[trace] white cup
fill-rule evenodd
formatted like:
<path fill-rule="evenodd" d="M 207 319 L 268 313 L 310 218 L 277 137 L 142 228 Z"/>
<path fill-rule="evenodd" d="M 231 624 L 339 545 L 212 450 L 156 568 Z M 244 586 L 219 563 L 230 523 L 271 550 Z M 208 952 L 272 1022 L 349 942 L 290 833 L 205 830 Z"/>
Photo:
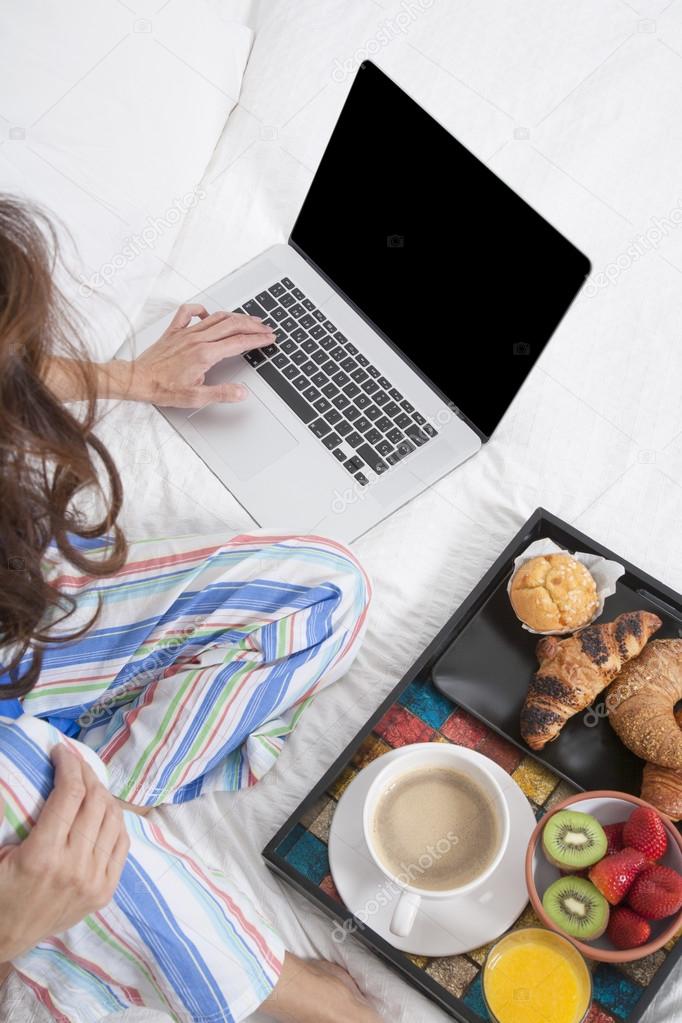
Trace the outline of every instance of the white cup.
<path fill-rule="evenodd" d="M 403 937 L 410 933 L 422 900 L 445 900 L 471 892 L 484 883 L 498 866 L 508 846 L 510 831 L 509 811 L 500 785 L 489 770 L 489 760 L 482 755 L 463 747 L 441 743 L 426 742 L 404 747 L 402 755 L 394 758 L 382 768 L 372 783 L 365 798 L 363 813 L 363 827 L 365 840 L 374 861 L 379 869 L 401 892 L 390 926 L 392 934 Z M 398 779 L 415 771 L 444 767 L 457 771 L 482 789 L 491 803 L 498 825 L 498 846 L 494 856 L 485 869 L 470 882 L 448 890 L 422 889 L 410 879 L 406 871 L 402 876 L 393 874 L 379 857 L 373 838 L 373 820 L 378 801 L 388 787 Z"/>

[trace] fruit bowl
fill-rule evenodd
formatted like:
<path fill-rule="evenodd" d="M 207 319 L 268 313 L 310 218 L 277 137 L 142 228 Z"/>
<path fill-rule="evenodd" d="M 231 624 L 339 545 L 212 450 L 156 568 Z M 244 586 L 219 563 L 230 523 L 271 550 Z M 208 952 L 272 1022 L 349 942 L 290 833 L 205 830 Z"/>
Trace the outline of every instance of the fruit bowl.
<path fill-rule="evenodd" d="M 577 794 L 559 803 L 538 822 L 530 839 L 525 864 L 526 884 L 532 906 L 544 926 L 568 938 L 584 956 L 595 961 L 620 963 L 638 960 L 660 949 L 682 928 L 682 910 L 672 917 L 652 922 L 650 940 L 633 949 L 616 949 L 605 934 L 593 942 L 587 943 L 569 935 L 553 921 L 543 907 L 542 896 L 551 883 L 561 877 L 561 871 L 547 860 L 542 849 L 542 835 L 545 826 L 552 816 L 564 809 L 590 814 L 603 825 L 612 824 L 626 819 L 637 806 L 654 808 L 644 801 L 629 794 L 612 791 L 594 791 Z M 655 811 L 663 821 L 668 839 L 668 848 L 660 863 L 682 873 L 682 839 L 674 824 L 659 811 Z"/>

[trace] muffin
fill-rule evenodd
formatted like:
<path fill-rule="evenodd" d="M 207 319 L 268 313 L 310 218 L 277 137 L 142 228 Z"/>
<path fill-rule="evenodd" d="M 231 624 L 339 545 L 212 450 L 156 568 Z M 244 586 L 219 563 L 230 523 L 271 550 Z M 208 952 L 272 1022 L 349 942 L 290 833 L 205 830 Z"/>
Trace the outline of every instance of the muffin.
<path fill-rule="evenodd" d="M 588 568 L 568 554 L 559 553 L 531 558 L 516 571 L 511 583 L 510 598 L 516 616 L 530 628 L 538 632 L 565 632 L 572 631 L 588 624 L 593 620 L 599 605 L 596 583 Z"/>

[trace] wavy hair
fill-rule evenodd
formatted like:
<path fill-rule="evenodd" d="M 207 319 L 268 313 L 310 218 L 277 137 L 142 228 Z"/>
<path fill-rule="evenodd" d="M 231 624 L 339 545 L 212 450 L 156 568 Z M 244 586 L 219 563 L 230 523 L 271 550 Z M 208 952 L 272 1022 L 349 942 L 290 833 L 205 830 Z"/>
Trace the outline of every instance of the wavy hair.
<path fill-rule="evenodd" d="M 44 557 L 51 542 L 79 572 L 106 577 L 119 569 L 126 559 L 126 541 L 116 522 L 122 502 L 121 480 L 109 452 L 93 433 L 96 417 L 96 384 L 93 366 L 81 342 L 78 318 L 65 299 L 55 280 L 60 265 L 58 235 L 48 216 L 37 207 L 8 195 L 0 195 L 0 648 L 3 662 L 0 670 L 8 673 L 10 683 L 0 686 L 0 698 L 25 695 L 38 681 L 44 645 L 78 639 L 92 626 L 99 612 L 77 632 L 60 628 L 77 607 L 74 597 L 53 587 L 44 575 Z M 67 408 L 44 382 L 50 356 L 71 358 L 84 401 L 74 410 Z M 101 520 L 90 524 L 74 505 L 74 498 L 91 490 L 105 503 Z M 77 539 L 89 540 L 110 537 L 103 554 L 78 548 Z M 59 624 L 59 635 L 51 632 Z"/>

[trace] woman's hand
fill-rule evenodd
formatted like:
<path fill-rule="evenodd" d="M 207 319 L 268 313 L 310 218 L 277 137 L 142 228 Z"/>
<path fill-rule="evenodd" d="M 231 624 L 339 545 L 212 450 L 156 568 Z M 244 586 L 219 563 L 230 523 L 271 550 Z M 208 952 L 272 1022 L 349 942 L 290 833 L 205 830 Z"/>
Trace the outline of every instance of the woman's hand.
<path fill-rule="evenodd" d="M 275 342 L 274 332 L 257 317 L 223 311 L 211 314 L 201 305 L 188 304 L 180 307 L 162 337 L 132 361 L 116 360 L 95 365 L 98 395 L 107 398 L 152 402 L 158 405 L 188 408 L 200 408 L 212 402 L 231 402 L 243 400 L 247 395 L 246 389 L 236 384 L 205 385 L 205 373 L 219 361 Z M 49 362 L 46 378 L 48 385 L 62 401 L 75 401 L 84 397 L 79 373 L 73 372 L 75 363 L 65 358 L 52 358 Z"/>
<path fill-rule="evenodd" d="M 21 844 L 0 848 L 0 963 L 12 960 L 52 934 L 59 934 L 110 902 L 117 886 L 130 847 L 121 808 L 86 763 L 61 743 L 51 752 L 55 770 L 54 786 L 39 815 L 37 822 Z"/>
<path fill-rule="evenodd" d="M 219 361 L 274 342 L 274 332 L 257 317 L 223 311 L 209 314 L 202 305 L 182 305 L 162 337 L 128 365 L 131 379 L 129 398 L 151 401 L 159 405 L 192 408 L 199 408 L 211 402 L 229 402 L 241 400 L 247 396 L 246 389 L 236 384 L 204 385 L 204 378 L 207 371 Z"/>

